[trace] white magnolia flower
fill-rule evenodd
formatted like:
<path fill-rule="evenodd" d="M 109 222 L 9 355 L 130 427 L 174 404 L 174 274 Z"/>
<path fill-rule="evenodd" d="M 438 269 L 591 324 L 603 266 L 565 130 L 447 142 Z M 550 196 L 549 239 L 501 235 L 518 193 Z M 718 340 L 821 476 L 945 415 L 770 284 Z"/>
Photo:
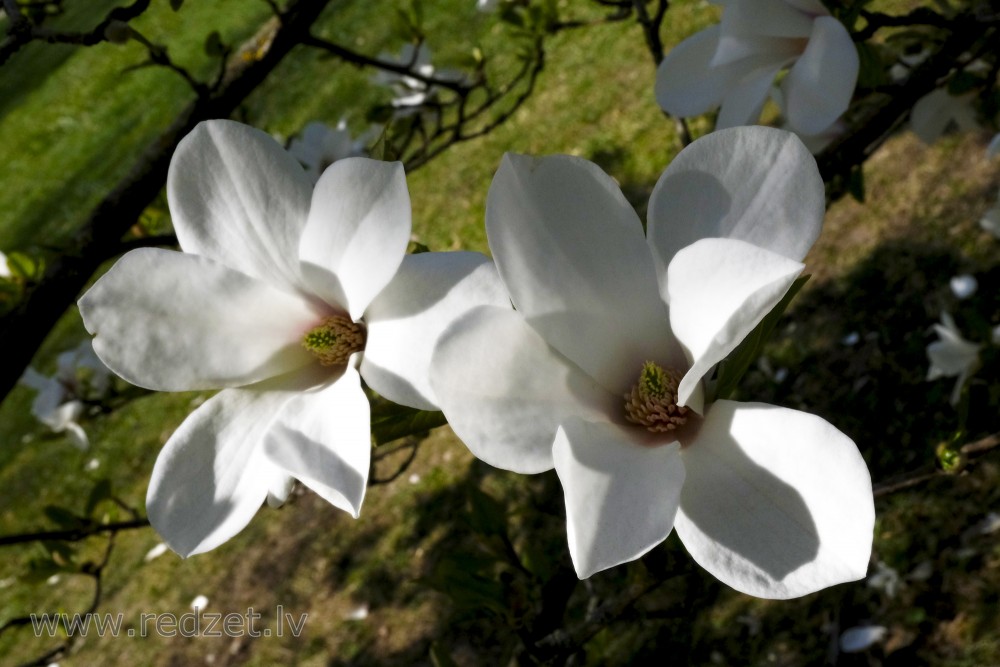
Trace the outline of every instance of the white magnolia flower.
<path fill-rule="evenodd" d="M 54 376 L 46 376 L 29 367 L 19 381 L 38 392 L 32 404 L 32 414 L 55 433 L 64 433 L 77 448 L 85 451 L 89 446 L 89 440 L 85 431 L 78 422 L 84 411 L 85 407 L 81 399 L 90 394 L 98 398 L 104 396 L 110 388 L 109 370 L 96 355 L 93 349 L 92 343 L 89 339 L 80 343 L 77 347 L 59 354 L 57 358 L 57 370 Z"/>
<path fill-rule="evenodd" d="M 8 279 L 12 277 L 12 273 L 8 263 L 6 254 L 0 251 L 0 279 Z"/>
<path fill-rule="evenodd" d="M 931 144 L 948 131 L 972 131 L 979 127 L 975 110 L 972 105 L 976 93 L 959 96 L 950 95 L 945 89 L 936 89 L 916 102 L 911 112 L 910 126 L 913 132 L 926 144 Z"/>
<path fill-rule="evenodd" d="M 170 165 L 167 190 L 174 226 L 183 252 L 145 248 L 128 253 L 79 300 L 86 329 L 95 334 L 95 351 L 113 371 L 134 384 L 162 391 L 224 389 L 195 409 L 167 442 L 154 466 L 147 498 L 149 520 L 172 549 L 184 556 L 212 549 L 243 529 L 268 495 L 286 494 L 294 477 L 334 505 L 357 517 L 365 492 L 370 460 L 370 412 L 360 377 L 382 395 L 398 403 L 429 410 L 435 407 L 427 370 L 436 337 L 455 316 L 480 303 L 506 303 L 494 267 L 482 254 L 465 252 L 404 255 L 411 231 L 409 198 L 402 165 L 352 157 L 333 163 L 314 187 L 296 160 L 268 135 L 233 121 L 204 121 L 180 143 Z"/>
<path fill-rule="evenodd" d="M 639 557 L 663 541 L 674 528 L 696 561 L 737 590 L 764 597 L 789 598 L 866 575 L 875 512 L 867 467 L 852 441 L 818 416 L 770 405 L 704 400 L 703 381 L 780 300 L 804 266 L 799 261 L 817 237 L 824 212 L 824 189 L 813 158 L 794 135 L 768 127 L 727 129 L 699 139 L 679 154 L 657 182 L 649 206 L 648 235 L 613 179 L 587 160 L 566 156 L 540 158 L 506 155 L 489 190 L 486 218 L 488 243 L 516 310 L 486 306 L 472 311 L 446 330 L 433 357 L 431 383 L 452 426 L 476 456 L 493 465 L 525 474 L 555 468 L 565 492 L 569 549 L 580 578 Z"/>
<path fill-rule="evenodd" d="M 941 312 L 941 324 L 935 324 L 933 328 L 939 339 L 927 345 L 926 352 L 930 364 L 926 380 L 931 381 L 943 377 L 957 377 L 950 399 L 952 404 L 957 405 L 960 399 L 962 389 L 969 376 L 973 375 L 979 364 L 979 352 L 982 346 L 965 340 L 949 312 Z"/>
<path fill-rule="evenodd" d="M 335 161 L 349 157 L 366 156 L 368 142 L 372 139 L 372 131 L 366 132 L 357 138 L 353 138 L 344 120 L 341 120 L 335 128 L 320 122 L 312 122 L 306 125 L 300 136 L 293 139 L 288 147 L 288 151 L 301 163 L 312 180 L 316 182 L 324 171 Z"/>
<path fill-rule="evenodd" d="M 372 78 L 376 84 L 392 87 L 396 97 L 391 101 L 397 117 L 403 117 L 418 113 L 423 106 L 436 98 L 440 88 L 412 76 L 381 70 Z M 441 80 L 458 81 L 464 77 L 461 73 L 448 70 L 439 70 L 431 63 L 431 52 L 426 43 L 421 43 L 418 47 L 411 43 L 407 43 L 403 47 L 398 57 L 380 53 L 380 60 L 409 67 L 412 71 L 424 77 L 433 77 Z"/>
<path fill-rule="evenodd" d="M 727 0 L 724 4 L 721 24 L 704 30 L 685 40 L 667 54 L 657 72 L 656 97 L 661 107 L 669 113 L 680 117 L 697 115 L 721 106 L 716 127 L 723 128 L 756 123 L 775 78 L 782 70 L 790 68 L 781 84 L 789 127 L 805 135 L 820 135 L 847 110 L 858 78 L 859 59 L 851 37 L 846 28 L 832 16 L 819 0 Z"/>

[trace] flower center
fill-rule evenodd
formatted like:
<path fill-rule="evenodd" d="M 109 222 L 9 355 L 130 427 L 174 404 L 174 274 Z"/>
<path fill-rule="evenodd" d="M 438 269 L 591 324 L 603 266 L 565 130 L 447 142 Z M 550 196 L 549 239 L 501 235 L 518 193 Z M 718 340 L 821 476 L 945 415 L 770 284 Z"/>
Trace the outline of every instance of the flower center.
<path fill-rule="evenodd" d="M 651 361 L 647 361 L 643 366 L 637 383 L 625 397 L 625 416 L 627 421 L 643 426 L 648 430 L 655 433 L 672 431 L 687 423 L 689 408 L 677 406 L 677 388 L 682 374 L 672 369 L 665 369 Z"/>
<path fill-rule="evenodd" d="M 321 365 L 326 366 L 345 364 L 352 353 L 365 349 L 365 332 L 362 326 L 342 316 L 331 316 L 322 320 L 320 324 L 306 333 L 302 340 L 302 345 L 319 359 Z"/>

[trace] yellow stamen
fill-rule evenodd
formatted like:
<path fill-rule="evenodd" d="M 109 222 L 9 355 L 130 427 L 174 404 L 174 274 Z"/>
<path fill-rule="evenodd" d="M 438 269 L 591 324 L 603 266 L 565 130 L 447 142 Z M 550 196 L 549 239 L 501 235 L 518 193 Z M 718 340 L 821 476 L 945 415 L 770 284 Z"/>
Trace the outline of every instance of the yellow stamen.
<path fill-rule="evenodd" d="M 625 395 L 625 417 L 627 421 L 646 427 L 649 431 L 658 433 L 672 431 L 687 422 L 688 407 L 677 406 L 677 388 L 682 374 L 672 369 L 665 369 L 650 360 L 643 365 L 638 381 L 629 393 Z"/>
<path fill-rule="evenodd" d="M 321 365 L 326 366 L 345 364 L 352 353 L 365 349 L 365 332 L 362 326 L 342 316 L 332 316 L 326 318 L 318 325 L 305 334 L 302 341 L 302 345 L 319 359 Z"/>

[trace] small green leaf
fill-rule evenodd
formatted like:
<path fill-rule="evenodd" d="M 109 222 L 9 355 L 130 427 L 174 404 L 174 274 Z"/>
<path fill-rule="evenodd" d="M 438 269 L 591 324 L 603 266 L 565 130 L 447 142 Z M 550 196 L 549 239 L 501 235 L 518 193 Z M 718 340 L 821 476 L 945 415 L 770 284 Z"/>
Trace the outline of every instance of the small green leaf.
<path fill-rule="evenodd" d="M 398 160 L 398 155 L 389 140 L 389 127 L 387 124 L 383 129 L 378 139 L 372 147 L 369 155 L 373 159 L 384 161 L 393 161 Z M 369 118 L 370 122 L 376 119 Z M 388 120 L 387 118 L 380 122 L 384 122 Z M 379 107 L 382 109 L 388 109 L 385 107 Z"/>
<path fill-rule="evenodd" d="M 98 504 L 105 500 L 112 498 L 112 488 L 110 480 L 102 477 L 92 489 L 89 495 L 86 505 L 85 514 L 88 516 L 92 515 Z"/>
<path fill-rule="evenodd" d="M 44 507 L 43 512 L 49 520 L 61 527 L 69 528 L 76 527 L 84 522 L 82 518 L 65 508 L 53 505 Z"/>
<path fill-rule="evenodd" d="M 882 56 L 881 46 L 865 42 L 855 44 L 859 57 L 859 67 L 858 86 L 864 89 L 872 89 L 887 84 L 889 80 L 885 63 Z"/>
<path fill-rule="evenodd" d="M 377 446 L 407 436 L 422 433 L 448 422 L 441 411 L 425 411 L 393 404 L 387 404 L 371 411 L 371 432 Z"/>
<path fill-rule="evenodd" d="M 212 31 L 207 37 L 204 44 L 204 50 L 205 54 L 211 57 L 219 57 L 226 53 L 226 47 L 222 40 L 218 31 Z"/>
<path fill-rule="evenodd" d="M 796 279 L 781 300 L 746 337 L 740 344 L 719 366 L 715 397 L 717 399 L 727 398 L 735 389 L 752 362 L 758 358 L 763 347 L 776 326 L 778 321 L 792 300 L 809 278 L 807 274 Z"/>

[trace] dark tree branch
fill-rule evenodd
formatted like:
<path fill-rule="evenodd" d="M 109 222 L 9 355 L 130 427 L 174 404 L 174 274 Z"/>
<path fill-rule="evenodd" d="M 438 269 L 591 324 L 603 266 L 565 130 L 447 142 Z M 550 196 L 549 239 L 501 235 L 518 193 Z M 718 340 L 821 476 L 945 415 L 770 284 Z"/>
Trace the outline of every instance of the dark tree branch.
<path fill-rule="evenodd" d="M 930 464 L 882 483 L 874 485 L 873 491 L 876 499 L 917 486 L 942 476 L 954 475 L 955 471 L 945 471 L 932 464 Z M 960 457 L 958 470 L 962 470 L 989 452 L 1000 447 L 1000 432 L 964 445 L 958 449 Z"/>
<path fill-rule="evenodd" d="M 126 530 L 149 527 L 149 521 L 145 518 L 104 524 L 94 523 L 71 529 L 47 531 L 42 531 L 12 535 L 0 536 L 0 547 L 42 541 L 53 541 L 74 542 L 83 540 L 93 536 L 108 533 L 114 534 L 121 531 Z"/>

